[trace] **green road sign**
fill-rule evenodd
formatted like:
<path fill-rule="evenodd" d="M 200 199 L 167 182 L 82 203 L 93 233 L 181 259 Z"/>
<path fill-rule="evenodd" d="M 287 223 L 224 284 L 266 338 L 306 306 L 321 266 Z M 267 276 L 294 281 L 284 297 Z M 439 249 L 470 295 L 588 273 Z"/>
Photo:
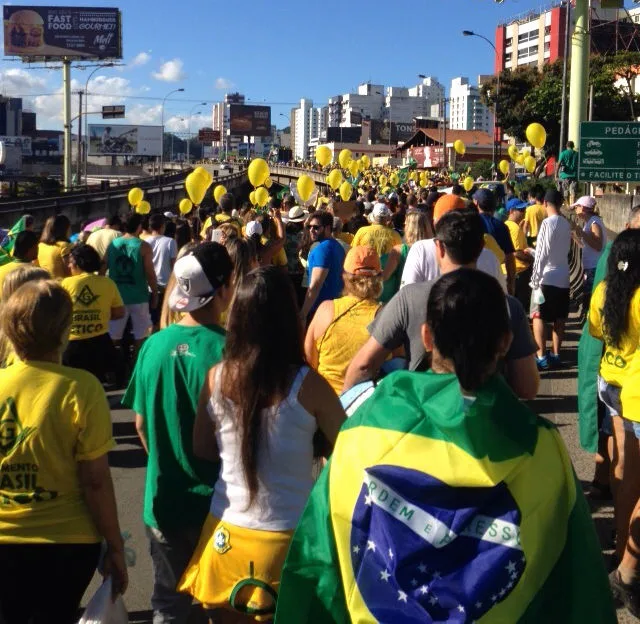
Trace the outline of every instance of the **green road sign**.
<path fill-rule="evenodd" d="M 579 151 L 578 180 L 588 182 L 640 182 L 640 123 L 634 122 L 581 122 L 581 130 Z"/>

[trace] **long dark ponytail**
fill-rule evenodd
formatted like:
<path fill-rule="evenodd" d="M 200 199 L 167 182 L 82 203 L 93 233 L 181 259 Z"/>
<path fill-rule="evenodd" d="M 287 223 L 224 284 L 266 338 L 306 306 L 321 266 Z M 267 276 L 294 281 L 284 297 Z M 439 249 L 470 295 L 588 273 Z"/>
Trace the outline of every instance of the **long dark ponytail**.
<path fill-rule="evenodd" d="M 630 306 L 631 301 L 636 290 L 640 285 L 640 230 L 634 229 L 627 229 L 620 233 L 613 242 L 607 264 L 606 286 L 603 313 L 603 333 L 607 342 L 619 348 L 624 334 L 628 330 Z"/>
<path fill-rule="evenodd" d="M 294 291 L 288 276 L 276 267 L 270 266 L 253 270 L 245 276 L 238 287 L 228 325 L 222 382 L 222 391 L 225 396 L 232 397 L 237 409 L 237 417 L 241 440 L 242 465 L 250 495 L 250 501 L 254 500 L 258 487 L 258 452 L 264 424 L 261 411 L 287 396 L 295 374 L 304 363 L 303 333 Z"/>

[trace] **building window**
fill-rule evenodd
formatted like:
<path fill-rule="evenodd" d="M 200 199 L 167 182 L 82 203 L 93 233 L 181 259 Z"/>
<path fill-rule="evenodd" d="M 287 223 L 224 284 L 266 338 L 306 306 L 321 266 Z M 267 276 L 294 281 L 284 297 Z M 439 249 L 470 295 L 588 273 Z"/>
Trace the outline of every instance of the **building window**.
<path fill-rule="evenodd" d="M 529 31 L 518 35 L 518 42 L 519 44 L 531 41 L 538 39 L 538 31 L 536 30 L 532 30 L 534 31 Z"/>
<path fill-rule="evenodd" d="M 551 33 L 551 26 L 545 26 L 545 35 L 550 35 Z"/>
<path fill-rule="evenodd" d="M 505 40 L 505 47 L 508 47 L 512 45 L 512 37 L 510 37 Z"/>
<path fill-rule="evenodd" d="M 544 45 L 544 50 L 546 51 L 550 51 L 550 42 L 546 42 Z"/>
<path fill-rule="evenodd" d="M 512 54 L 510 51 L 509 53 L 505 53 L 504 58 L 505 63 L 509 63 L 512 59 Z"/>

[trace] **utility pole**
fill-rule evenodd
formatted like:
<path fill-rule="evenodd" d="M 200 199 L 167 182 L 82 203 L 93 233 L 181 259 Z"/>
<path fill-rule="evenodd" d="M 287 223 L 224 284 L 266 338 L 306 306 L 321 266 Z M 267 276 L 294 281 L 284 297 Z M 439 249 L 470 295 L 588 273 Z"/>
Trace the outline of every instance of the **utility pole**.
<path fill-rule="evenodd" d="M 565 0 L 565 33 L 562 84 L 561 118 L 560 123 L 559 152 L 563 150 L 566 144 L 566 114 L 567 92 L 568 59 L 569 55 L 569 41 L 571 34 L 571 0 Z"/>
<path fill-rule="evenodd" d="M 71 190 L 72 175 L 71 172 L 72 167 L 71 140 L 71 84 L 70 71 L 71 61 L 68 57 L 64 57 L 62 69 L 63 73 L 63 109 L 64 131 L 64 144 L 63 179 L 64 190 L 67 191 Z"/>
<path fill-rule="evenodd" d="M 568 138 L 578 146 L 580 135 L 580 123 L 587 119 L 587 101 L 589 66 L 590 38 L 589 26 L 590 18 L 590 0 L 575 0 L 575 28 L 572 40 L 569 109 Z"/>
<path fill-rule="evenodd" d="M 77 152 L 77 161 L 76 184 L 81 186 L 82 182 L 82 155 L 83 147 L 82 126 L 83 104 L 83 92 L 79 90 L 78 94 L 79 98 L 78 119 L 78 129 Z"/>

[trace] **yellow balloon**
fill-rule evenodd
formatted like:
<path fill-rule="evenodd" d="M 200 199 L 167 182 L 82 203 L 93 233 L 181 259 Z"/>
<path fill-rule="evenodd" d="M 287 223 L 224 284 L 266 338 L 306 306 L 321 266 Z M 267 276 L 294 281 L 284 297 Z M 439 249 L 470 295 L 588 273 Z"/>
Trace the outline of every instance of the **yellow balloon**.
<path fill-rule="evenodd" d="M 509 145 L 508 149 L 508 153 L 512 160 L 516 160 L 519 153 L 518 148 L 514 145 Z"/>
<path fill-rule="evenodd" d="M 227 191 L 226 187 L 220 184 L 214 188 L 213 195 L 216 202 L 217 203 L 221 202 L 220 201 L 221 197 L 227 193 Z"/>
<path fill-rule="evenodd" d="M 137 187 L 131 189 L 128 193 L 128 201 L 131 206 L 135 206 L 140 203 L 143 199 L 144 195 L 144 191 Z"/>
<path fill-rule="evenodd" d="M 270 177 L 269 177 L 265 180 L 264 185 L 267 189 L 271 188 L 271 187 L 273 183 Z"/>
<path fill-rule="evenodd" d="M 343 180 L 343 176 L 340 169 L 333 169 L 327 177 L 327 181 L 329 185 L 334 191 L 338 189 L 341 184 Z"/>
<path fill-rule="evenodd" d="M 510 166 L 508 161 L 504 159 L 500 161 L 498 166 L 500 171 L 505 175 L 509 174 Z"/>
<path fill-rule="evenodd" d="M 135 207 L 135 209 L 136 213 L 144 215 L 149 213 L 151 211 L 151 207 L 148 201 L 142 200 Z"/>
<path fill-rule="evenodd" d="M 536 165 L 536 159 L 532 156 L 530 155 L 525 157 L 524 162 L 524 166 L 527 171 L 527 172 L 532 173 L 535 171 Z"/>
<path fill-rule="evenodd" d="M 381 175 L 378 180 L 380 188 L 381 187 L 386 187 L 388 183 L 388 179 L 387 176 L 383 175 Z"/>
<path fill-rule="evenodd" d="M 254 191 L 256 204 L 261 207 L 266 206 L 270 198 L 268 190 L 263 186 L 261 186 Z"/>
<path fill-rule="evenodd" d="M 269 177 L 270 171 L 267 162 L 261 158 L 257 158 L 252 160 L 248 168 L 248 177 L 251 184 L 256 187 L 263 185 L 267 177 Z"/>
<path fill-rule="evenodd" d="M 389 180 L 389 184 L 393 187 L 397 187 L 399 183 L 399 177 L 395 172 L 390 175 Z"/>
<path fill-rule="evenodd" d="M 463 187 L 467 192 L 471 191 L 475 183 L 473 178 L 469 176 L 467 176 L 466 178 L 465 176 L 463 183 Z"/>
<path fill-rule="evenodd" d="M 192 209 L 193 205 L 191 201 L 187 198 L 183 198 L 179 203 L 179 210 L 181 214 L 188 214 Z"/>
<path fill-rule="evenodd" d="M 520 165 L 524 165 L 525 157 L 523 154 L 518 154 L 515 159 L 515 162 Z"/>
<path fill-rule="evenodd" d="M 204 175 L 192 171 L 187 177 L 185 181 L 185 186 L 187 193 L 193 204 L 199 206 L 203 200 L 210 183 L 206 180 Z"/>
<path fill-rule="evenodd" d="M 213 181 L 213 176 L 208 170 L 201 166 L 194 169 L 193 173 L 200 177 L 207 182 L 207 189 Z"/>
<path fill-rule="evenodd" d="M 419 181 L 419 186 L 423 188 L 426 187 L 428 182 L 426 178 L 425 177 L 421 177 Z"/>
<path fill-rule="evenodd" d="M 321 145 L 317 147 L 315 154 L 316 161 L 323 167 L 327 166 L 331 162 L 332 158 L 332 154 L 331 149 L 325 145 Z"/>
<path fill-rule="evenodd" d="M 349 171 L 350 172 L 352 177 L 355 178 L 359 172 L 359 161 L 355 160 L 353 160 L 349 163 L 348 167 Z"/>
<path fill-rule="evenodd" d="M 340 166 L 345 170 L 348 166 L 349 162 L 352 158 L 352 152 L 348 149 L 344 149 L 339 153 L 338 160 Z"/>
<path fill-rule="evenodd" d="M 466 151 L 466 147 L 463 141 L 458 139 L 453 144 L 454 150 L 460 155 L 464 155 Z"/>
<path fill-rule="evenodd" d="M 303 202 L 308 201 L 312 194 L 315 189 L 315 181 L 306 174 L 304 174 L 298 178 L 296 186 L 297 186 L 298 193 Z"/>
<path fill-rule="evenodd" d="M 369 157 L 367 155 L 363 155 L 360 160 L 363 164 L 364 168 L 367 169 L 371 166 L 371 162 Z"/>
<path fill-rule="evenodd" d="M 526 137 L 530 144 L 534 147 L 538 149 L 542 148 L 545 145 L 547 136 L 545 128 L 539 123 L 530 123 L 526 130 Z"/>
<path fill-rule="evenodd" d="M 257 205 L 256 196 L 256 191 L 254 190 L 252 190 L 249 195 L 249 199 L 251 204 L 253 205 Z"/>
<path fill-rule="evenodd" d="M 346 202 L 350 200 L 353 192 L 353 188 L 349 182 L 345 181 L 340 185 L 339 193 L 342 200 Z"/>

